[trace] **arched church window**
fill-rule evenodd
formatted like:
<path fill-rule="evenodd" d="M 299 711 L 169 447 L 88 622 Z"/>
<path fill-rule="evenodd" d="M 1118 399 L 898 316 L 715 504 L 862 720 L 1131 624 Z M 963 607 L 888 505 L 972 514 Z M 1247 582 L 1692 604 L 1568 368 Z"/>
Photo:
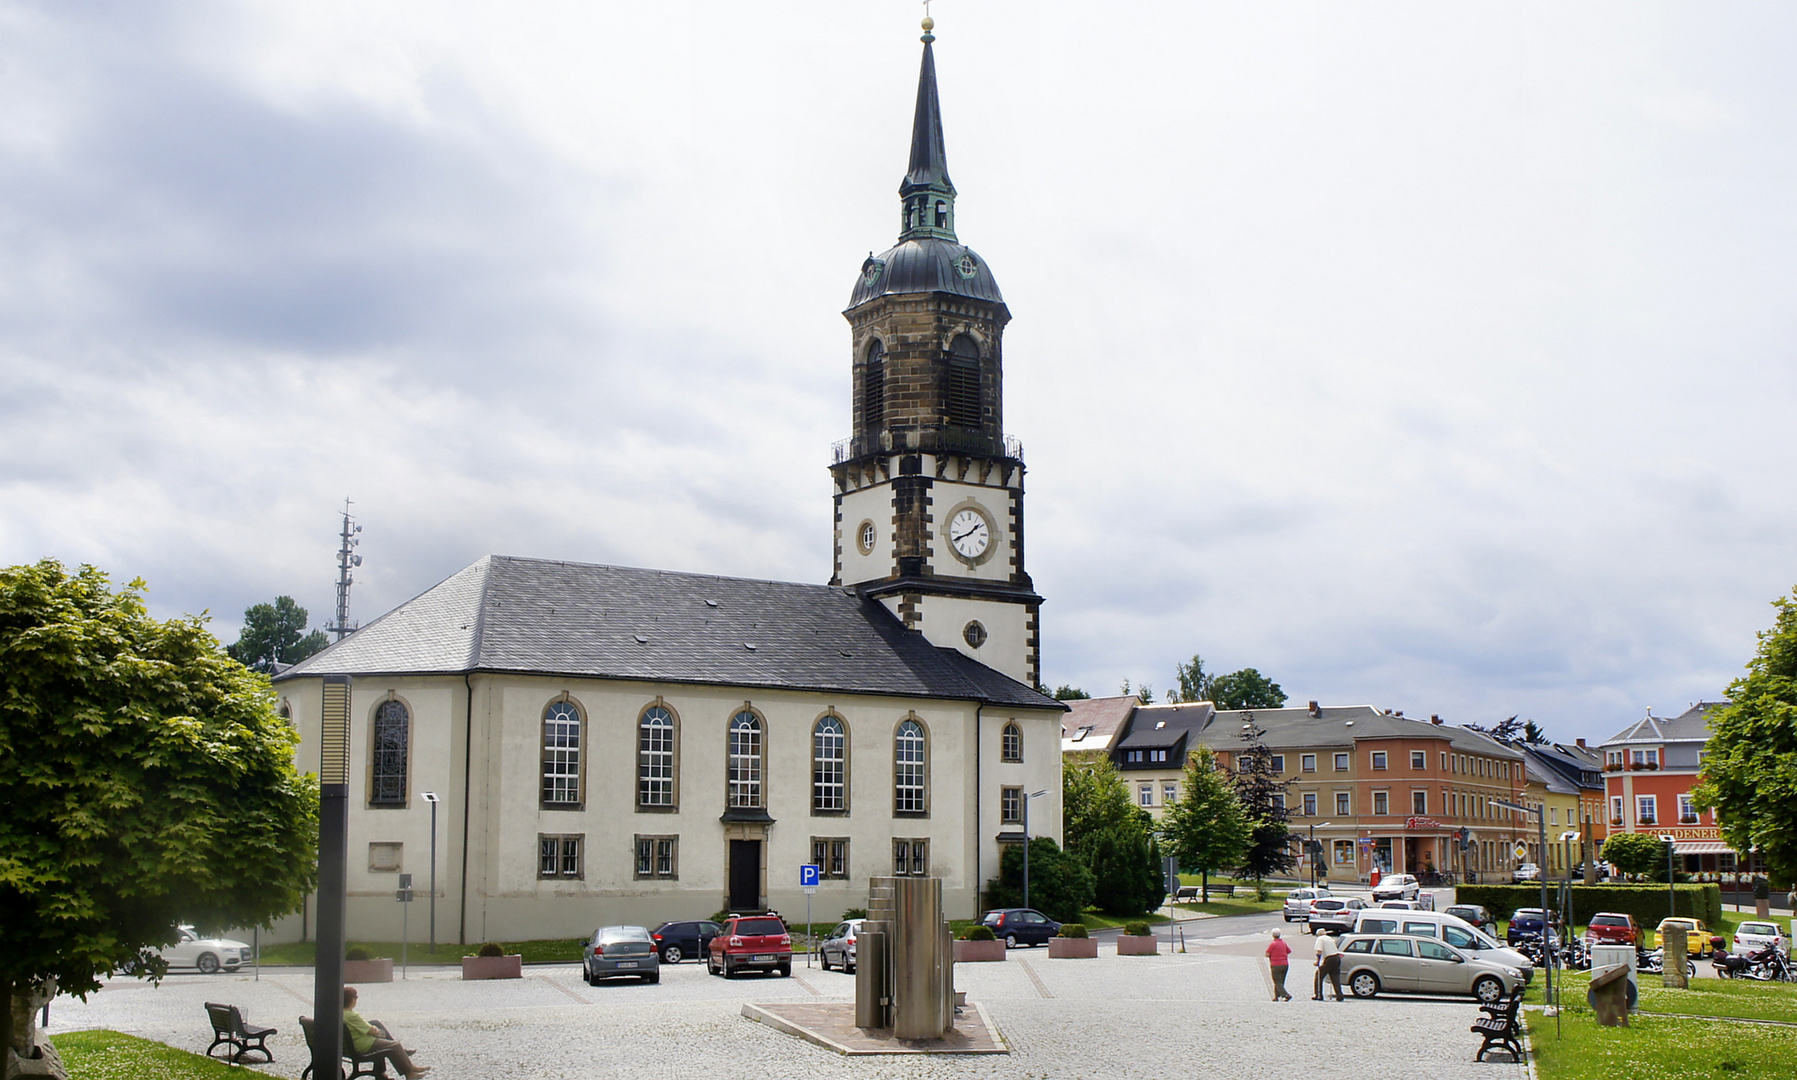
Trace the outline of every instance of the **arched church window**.
<path fill-rule="evenodd" d="M 562 807 L 577 806 L 581 803 L 580 778 L 582 743 L 582 719 L 578 708 L 566 699 L 552 703 L 546 708 L 543 719 L 542 783 L 542 804 L 546 807 Z"/>
<path fill-rule="evenodd" d="M 821 718 L 814 726 L 813 739 L 813 809 L 820 811 L 842 811 L 846 809 L 846 729 L 841 719 L 832 715 Z"/>
<path fill-rule="evenodd" d="M 1014 722 L 1008 722 L 1003 729 L 1002 736 L 1002 760 L 1006 762 L 1021 762 L 1023 758 L 1023 736 L 1020 726 Z"/>
<path fill-rule="evenodd" d="M 926 737 L 922 725 L 912 718 L 899 723 L 895 733 L 895 772 L 894 811 L 900 814 L 922 814 L 927 810 L 926 791 Z"/>
<path fill-rule="evenodd" d="M 370 797 L 370 805 L 402 805 L 406 802 L 409 758 L 409 712 L 405 704 L 394 698 L 382 703 L 376 710 L 372 733 L 373 738 Z"/>
<path fill-rule="evenodd" d="M 728 752 L 728 807 L 733 808 L 763 808 L 763 731 L 761 719 L 755 712 L 745 709 L 734 716 L 730 725 Z"/>
<path fill-rule="evenodd" d="M 639 720 L 638 785 L 638 803 L 639 807 L 668 808 L 675 806 L 675 719 L 668 708 L 658 704 L 645 709 Z"/>
<path fill-rule="evenodd" d="M 863 390 L 862 411 L 864 424 L 870 428 L 882 425 L 884 418 L 884 402 L 885 350 L 882 342 L 876 339 L 868 346 L 863 375 Z"/>
<path fill-rule="evenodd" d="M 945 412 L 949 423 L 966 427 L 977 427 L 982 423 L 983 409 L 979 347 L 968 334 L 960 334 L 955 337 L 949 350 L 947 378 L 945 388 Z"/>

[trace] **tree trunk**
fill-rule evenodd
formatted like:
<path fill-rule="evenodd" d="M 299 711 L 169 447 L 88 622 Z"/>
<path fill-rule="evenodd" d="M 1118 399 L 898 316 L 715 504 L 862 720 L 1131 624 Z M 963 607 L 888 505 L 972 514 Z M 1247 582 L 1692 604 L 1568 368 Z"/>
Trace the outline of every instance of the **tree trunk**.
<path fill-rule="evenodd" d="M 0 978 L 0 1001 L 5 1002 L 6 1008 L 0 1011 L 0 1063 L 4 1062 L 6 1049 L 17 1049 L 13 1039 L 13 1020 L 17 1007 L 12 995 L 13 985 L 9 979 Z"/>
<path fill-rule="evenodd" d="M 1201 869 L 1201 903 L 1208 903 L 1208 869 Z"/>

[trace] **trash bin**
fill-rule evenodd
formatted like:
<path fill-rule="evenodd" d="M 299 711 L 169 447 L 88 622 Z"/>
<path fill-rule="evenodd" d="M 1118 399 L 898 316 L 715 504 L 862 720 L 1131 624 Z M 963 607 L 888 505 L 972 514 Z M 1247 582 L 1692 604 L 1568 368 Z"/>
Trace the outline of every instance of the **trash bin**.
<path fill-rule="evenodd" d="M 1375 888 L 1380 884 L 1381 874 L 1379 867 L 1375 867 L 1371 870 L 1370 877 L 1370 885 Z"/>

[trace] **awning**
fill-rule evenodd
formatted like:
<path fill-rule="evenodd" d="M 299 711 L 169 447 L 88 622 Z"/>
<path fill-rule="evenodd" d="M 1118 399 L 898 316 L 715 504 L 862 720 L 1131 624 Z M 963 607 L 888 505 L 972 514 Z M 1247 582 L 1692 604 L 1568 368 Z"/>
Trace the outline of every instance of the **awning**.
<path fill-rule="evenodd" d="M 1726 843 L 1719 841 L 1703 840 L 1705 841 L 1675 841 L 1673 846 L 1676 854 L 1683 855 L 1709 855 L 1734 854 L 1733 849 Z"/>

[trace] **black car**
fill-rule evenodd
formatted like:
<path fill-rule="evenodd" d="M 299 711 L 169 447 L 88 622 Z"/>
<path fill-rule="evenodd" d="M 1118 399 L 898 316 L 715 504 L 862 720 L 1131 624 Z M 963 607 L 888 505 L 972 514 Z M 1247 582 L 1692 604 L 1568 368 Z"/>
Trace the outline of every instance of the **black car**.
<path fill-rule="evenodd" d="M 1005 941 L 1008 948 L 1020 945 L 1041 945 L 1058 934 L 1061 924 L 1033 909 L 1023 908 L 994 909 L 985 913 L 982 919 L 983 924 L 992 929 L 997 938 Z"/>
<path fill-rule="evenodd" d="M 1544 924 L 1557 925 L 1557 918 L 1553 918 L 1539 908 L 1524 908 L 1514 911 L 1506 931 L 1506 944 L 1514 945 L 1524 936 L 1537 937 L 1543 936 Z"/>
<path fill-rule="evenodd" d="M 1497 921 L 1486 908 L 1480 905 L 1453 905 L 1445 908 L 1445 913 L 1453 915 L 1481 930 L 1495 937 L 1497 929 Z"/>
<path fill-rule="evenodd" d="M 662 924 L 650 933 L 657 945 L 662 962 L 671 964 L 680 962 L 684 959 L 701 959 L 705 957 L 711 941 L 721 930 L 719 924 L 708 921 L 670 921 Z"/>

